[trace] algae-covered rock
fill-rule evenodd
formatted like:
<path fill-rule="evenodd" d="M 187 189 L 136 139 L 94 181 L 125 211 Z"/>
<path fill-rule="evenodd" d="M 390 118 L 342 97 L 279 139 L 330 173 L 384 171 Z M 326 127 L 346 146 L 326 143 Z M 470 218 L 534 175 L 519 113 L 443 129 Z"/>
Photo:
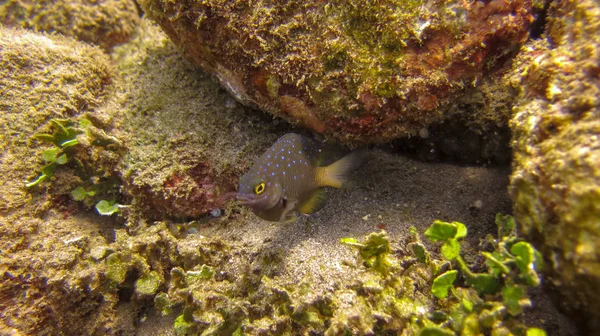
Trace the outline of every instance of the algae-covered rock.
<path fill-rule="evenodd" d="M 561 294 L 560 303 L 592 330 L 599 330 L 600 306 L 600 195 L 600 37 L 600 6 L 597 1 L 562 1 L 553 3 L 549 11 L 547 34 L 551 44 L 539 42 L 523 49 L 524 68 L 521 74 L 522 97 L 517 103 L 511 125 L 513 136 L 514 159 L 510 190 L 514 203 L 515 215 L 526 237 L 534 241 L 544 254 L 551 273 L 551 282 Z"/>
<path fill-rule="evenodd" d="M 28 202 L 30 197 L 25 188 L 25 182 L 34 180 L 43 166 L 45 160 L 44 151 L 56 145 L 47 145 L 45 141 L 33 135 L 51 133 L 54 126 L 49 125 L 52 119 L 68 120 L 69 123 L 77 121 L 82 114 L 92 111 L 101 105 L 106 95 L 110 92 L 113 75 L 108 57 L 98 49 L 67 38 L 1 27 L 0 32 L 1 63 L 0 76 L 2 91 L 2 99 L 0 103 L 2 133 L 0 144 L 4 157 L 0 164 L 0 172 L 3 177 L 1 184 L 2 189 L 0 209 L 4 212 L 12 210 Z M 95 162 L 95 166 L 104 166 L 98 162 L 111 162 L 113 166 L 118 158 L 106 152 L 102 155 L 91 146 L 72 146 L 69 151 L 79 152 L 80 161 Z M 59 189 L 67 187 L 75 188 L 80 180 L 73 174 L 59 174 L 58 170 L 55 178 L 62 182 L 50 184 L 51 188 Z M 71 172 L 76 169 L 74 161 L 69 159 L 64 166 Z M 54 190 L 53 194 L 69 194 L 72 188 L 65 191 Z"/>
<path fill-rule="evenodd" d="M 0 197 L 0 308 L 1 312 L 0 335 L 103 334 L 123 329 L 122 318 L 115 315 L 118 297 L 116 288 L 106 288 L 103 273 L 104 265 L 95 261 L 90 255 L 91 251 L 107 244 L 105 236 L 114 226 L 113 221 L 78 212 L 78 206 L 71 200 L 69 188 L 82 181 L 75 173 L 78 169 L 75 158 L 85 166 L 92 163 L 101 167 L 100 162 L 115 162 L 115 156 L 82 143 L 75 145 L 77 139 L 70 139 L 64 150 L 70 156 L 56 170 L 53 176 L 27 190 L 26 183 L 36 177 L 48 156 L 48 150 L 55 151 L 56 144 L 47 144 L 45 139 L 55 138 L 49 134 L 62 126 L 64 132 L 72 135 L 67 124 L 76 123 L 81 115 L 95 111 L 104 101 L 104 96 L 111 91 L 113 76 L 108 58 L 99 49 L 65 37 L 31 32 L 2 26 L 0 30 L 0 89 L 2 96 L 0 103 L 0 123 L 2 127 L 0 142 L 2 157 L 0 161 L 1 188 Z M 33 136 L 39 133 L 49 136 Z"/>
<path fill-rule="evenodd" d="M 218 77 L 223 85 L 244 103 L 255 106 L 343 142 L 385 142 L 398 137 L 415 135 L 433 123 L 449 118 L 448 109 L 468 88 L 476 87 L 481 80 L 499 74 L 527 37 L 532 15 L 532 1 L 416 1 L 396 0 L 378 1 L 348 0 L 326 1 L 262 1 L 249 3 L 245 1 L 176 1 L 146 0 L 141 2 L 143 8 L 194 61 Z M 493 118 L 496 124 L 501 115 Z"/>
<path fill-rule="evenodd" d="M 165 217 L 194 218 L 223 207 L 227 199 L 222 196 L 235 190 L 237 179 L 252 163 L 251 159 L 277 139 L 281 133 L 272 119 L 254 115 L 235 101 L 207 74 L 193 67 L 176 48 L 158 29 L 144 20 L 138 37 L 126 46 L 117 48 L 116 52 L 123 78 L 122 88 L 126 93 L 117 99 L 120 111 L 117 137 L 123 140 L 129 152 L 119 166 L 125 185 L 125 191 L 133 196 L 137 205 L 144 209 L 145 216 L 157 218 Z"/>
<path fill-rule="evenodd" d="M 115 76 L 109 58 L 98 48 L 67 38 L 55 35 L 39 34 L 17 29 L 2 28 L 2 68 L 0 72 L 3 88 L 3 98 L 0 104 L 4 132 L 1 145 L 8 155 L 0 165 L 0 170 L 5 178 L 1 183 L 5 191 L 0 197 L 6 201 L 0 206 L 9 209 L 30 196 L 27 189 L 34 195 L 43 197 L 50 196 L 48 206 L 52 203 L 65 203 L 73 199 L 85 201 L 91 207 L 96 197 L 116 197 L 116 187 L 119 183 L 114 170 L 123 152 L 120 141 L 106 133 L 110 126 L 110 119 L 115 110 L 99 112 L 114 89 Z M 42 190 L 47 192 L 46 196 L 39 194 Z M 73 194 L 75 189 L 83 192 Z"/>
<path fill-rule="evenodd" d="M 101 46 L 104 50 L 110 50 L 113 46 L 128 41 L 139 21 L 139 15 L 134 0 L 105 0 L 95 1 L 87 0 L 65 1 L 56 0 L 52 1 L 8 0 L 0 3 L 0 22 L 8 26 L 32 29 L 38 31 L 55 32 L 74 37 L 79 40 Z"/>
<path fill-rule="evenodd" d="M 326 287 L 318 286 L 317 270 L 311 270 L 301 280 L 285 276 L 285 263 L 278 261 L 275 267 L 268 267 L 274 256 L 264 249 L 259 253 L 246 249 L 238 242 L 190 236 L 181 239 L 202 246 L 212 245 L 211 250 L 221 257 L 203 260 L 212 266 L 200 262 L 171 268 L 167 292 L 158 293 L 154 301 L 156 307 L 164 314 L 171 314 L 177 306 L 181 307 L 173 325 L 178 334 L 215 334 L 279 335 L 298 334 L 349 335 L 402 335 L 506 334 L 525 335 L 524 312 L 531 304 L 525 294 L 523 272 L 535 274 L 537 259 L 522 269 L 518 264 L 524 260 L 509 253 L 506 248 L 512 244 L 511 252 L 519 244 L 530 246 L 515 235 L 515 225 L 511 217 L 499 216 L 499 239 L 488 238 L 488 243 L 494 246 L 494 253 L 482 252 L 507 270 L 505 274 L 488 262 L 488 273 L 471 272 L 460 255 L 452 257 L 462 260 L 457 263 L 441 260 L 432 253 L 422 263 L 411 247 L 417 244 L 423 246 L 416 229 L 399 242 L 391 241 L 386 232 L 372 233 L 363 239 L 345 238 L 340 241 L 357 249 L 356 260 L 347 260 L 339 266 L 343 274 L 328 281 Z M 468 231 L 463 224 L 436 221 L 425 234 L 428 238 L 462 240 L 456 246 L 461 247 Z M 467 279 L 484 277 L 496 279 L 503 289 L 485 293 Z M 451 272 L 455 276 L 447 283 L 445 296 L 436 294 L 436 280 Z M 435 225 L 454 228 L 453 232 L 434 230 Z M 460 269 L 461 281 L 457 279 L 457 269 L 445 272 L 451 267 Z M 481 270 L 482 262 L 473 268 Z M 427 333 L 430 328 L 439 331 Z"/>

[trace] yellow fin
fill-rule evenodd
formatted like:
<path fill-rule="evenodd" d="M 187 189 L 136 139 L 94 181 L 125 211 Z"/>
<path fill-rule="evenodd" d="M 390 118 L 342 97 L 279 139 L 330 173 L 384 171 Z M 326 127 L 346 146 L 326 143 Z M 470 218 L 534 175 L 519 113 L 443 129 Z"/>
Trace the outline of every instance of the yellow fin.
<path fill-rule="evenodd" d="M 363 163 L 366 157 L 366 151 L 360 150 L 361 151 L 356 151 L 342 158 L 328 166 L 315 168 L 316 182 L 318 186 L 327 186 L 337 188 L 347 187 L 349 175 Z"/>
<path fill-rule="evenodd" d="M 305 214 L 309 214 L 314 213 L 318 211 L 324 207 L 326 202 L 326 197 L 325 192 L 323 188 L 318 188 L 298 207 L 297 211 Z"/>

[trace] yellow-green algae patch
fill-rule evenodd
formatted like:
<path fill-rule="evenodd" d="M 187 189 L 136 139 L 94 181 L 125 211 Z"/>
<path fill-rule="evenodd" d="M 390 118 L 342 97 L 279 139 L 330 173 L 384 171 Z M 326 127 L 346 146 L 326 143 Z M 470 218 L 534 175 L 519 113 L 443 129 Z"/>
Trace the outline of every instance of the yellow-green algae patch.
<path fill-rule="evenodd" d="M 42 150 L 50 148 L 44 142 L 34 138 L 35 134 L 49 132 L 51 118 L 77 119 L 81 114 L 92 111 L 101 104 L 107 94 L 111 92 L 112 73 L 109 60 L 100 50 L 63 37 L 32 33 L 22 30 L 2 28 L 0 32 L 1 56 L 3 65 L 0 71 L 3 89 L 3 99 L 0 103 L 3 132 L 0 137 L 3 156 L 1 167 L 2 175 L 3 203 L 1 210 L 5 212 L 12 210 L 28 202 L 29 196 L 24 187 L 24 182 L 36 178 L 37 168 L 42 166 Z"/>
<path fill-rule="evenodd" d="M 214 239 L 209 240 L 190 235 L 185 240 L 200 242 L 200 246 L 211 244 L 213 253 L 234 253 L 242 262 L 243 267 L 232 265 L 225 259 L 215 258 L 200 260 L 195 265 L 191 264 L 185 268 L 177 267 L 171 269 L 168 291 L 156 295 L 155 304 L 161 311 L 169 313 L 177 306 L 184 308 L 173 324 L 179 334 L 229 334 L 236 331 L 251 335 L 271 334 L 282 335 L 292 332 L 313 333 L 324 333 L 331 336 L 347 333 L 369 333 L 386 330 L 403 330 L 413 317 L 422 315 L 429 311 L 432 303 L 426 291 L 431 275 L 428 271 L 420 272 L 414 269 L 401 276 L 397 258 L 391 257 L 390 262 L 395 265 L 393 272 L 386 275 L 360 267 L 348 282 L 335 284 L 339 289 L 321 294 L 312 289 L 310 277 L 297 283 L 283 283 L 271 277 L 277 274 L 276 269 L 281 266 L 267 250 L 256 255 L 250 251 L 242 251 L 235 242 L 224 243 Z M 417 289 L 415 281 L 424 286 Z"/>
<path fill-rule="evenodd" d="M 135 28 L 139 23 L 139 14 L 134 0 L 107 0 L 93 1 L 87 0 L 65 1 L 42 1 L 20 0 L 7 0 L 0 3 L 0 22 L 7 26 L 24 28 L 51 33 L 55 32 L 67 36 L 73 37 L 81 41 L 101 46 L 104 50 L 111 50 L 113 46 L 127 41 L 133 33 Z"/>
<path fill-rule="evenodd" d="M 514 221 L 509 217 L 498 216 L 499 239 L 489 238 L 488 242 L 495 246 L 494 255 L 511 269 L 505 278 L 489 265 L 490 272 L 476 274 L 494 276 L 504 287 L 502 294 L 495 292 L 485 295 L 474 287 L 456 280 L 449 297 L 434 298 L 432 284 L 436 287 L 434 279 L 453 267 L 461 268 L 461 278 L 476 275 L 467 268 L 434 257 L 420 258 L 423 254 L 415 252 L 418 246 L 424 247 L 415 229 L 398 243 L 390 240 L 385 232 L 372 233 L 363 240 L 346 238 L 341 241 L 359 249 L 356 261 L 346 261 L 348 278 L 335 281 L 327 291 L 316 290 L 310 283 L 315 280 L 309 276 L 298 281 L 286 282 L 277 276 L 281 263 L 280 252 L 264 250 L 258 252 L 244 249 L 240 243 L 188 234 L 173 240 L 163 223 L 145 228 L 162 237 L 158 242 L 178 244 L 175 261 L 182 265 L 171 268 L 166 282 L 154 299 L 154 306 L 164 314 L 176 313 L 174 328 L 178 335 L 210 334 L 283 335 L 291 333 L 335 335 L 362 334 L 446 334 L 480 332 L 525 334 L 527 329 L 522 323 L 523 308 L 531 305 L 520 286 L 519 271 L 513 259 L 519 260 L 519 253 L 511 255 L 505 249 L 519 241 L 514 232 Z M 136 236 L 120 235 L 117 242 L 122 248 L 132 243 L 145 241 Z M 467 231 L 463 224 L 436 222 L 432 227 L 440 223 L 450 225 L 460 224 L 463 229 L 453 233 L 463 239 Z M 150 262 L 160 254 L 144 250 L 140 255 Z M 530 271 L 534 273 L 538 265 L 531 259 Z M 163 256 L 174 251 L 170 249 L 159 249 Z M 519 301 L 509 301 L 509 297 Z"/>
<path fill-rule="evenodd" d="M 106 244 L 106 238 L 115 222 L 78 212 L 78 207 L 71 199 L 71 190 L 82 182 L 72 161 L 57 169 L 54 177 L 27 190 L 24 183 L 36 177 L 43 163 L 42 153 L 52 146 L 34 138 L 33 134 L 53 132 L 49 122 L 53 118 L 76 120 L 97 110 L 113 90 L 112 84 L 114 77 L 108 57 L 97 48 L 61 36 L 37 33 L 1 26 L 0 31 L 0 83 L 3 98 L 0 102 L 1 148 L 0 173 L 2 177 L 0 198 L 0 290 L 2 318 L 0 322 L 0 334 L 54 334 L 63 333 L 82 334 L 105 333 L 109 330 L 123 330 L 126 324 L 121 317 L 114 314 L 118 299 L 117 290 L 105 290 L 102 272 L 104 265 L 93 258 L 91 252 Z M 84 138 L 78 146 L 71 147 L 82 162 L 95 165 L 98 171 L 111 171 L 107 166 L 114 166 L 119 155 L 85 143 Z M 109 120 L 109 115 L 94 114 L 94 121 Z"/>
<path fill-rule="evenodd" d="M 511 124 L 513 139 L 514 157 L 510 191 L 514 202 L 514 211 L 526 237 L 535 243 L 548 261 L 550 282 L 561 296 L 560 303 L 580 320 L 585 331 L 599 330 L 600 304 L 600 190 L 600 36 L 600 7 L 597 1 L 564 1 L 551 3 L 546 31 L 548 42 L 541 41 L 522 48 L 520 77 L 514 79 L 521 89 L 521 96 L 516 104 Z"/>

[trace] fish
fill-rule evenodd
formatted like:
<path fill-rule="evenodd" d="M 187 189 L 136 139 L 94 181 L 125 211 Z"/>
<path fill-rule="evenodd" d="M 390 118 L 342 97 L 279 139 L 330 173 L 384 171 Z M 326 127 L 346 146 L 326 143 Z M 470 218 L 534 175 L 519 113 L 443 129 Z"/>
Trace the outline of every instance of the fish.
<path fill-rule="evenodd" d="M 327 166 L 321 166 L 326 155 L 322 145 L 316 141 L 298 134 L 290 133 L 280 138 L 259 158 L 255 161 L 247 173 L 242 176 L 239 182 L 237 198 L 238 204 L 248 207 L 259 217 L 265 220 L 283 222 L 293 221 L 296 217 L 295 212 L 307 214 L 315 213 L 325 206 L 325 187 L 341 188 L 348 187 L 350 174 L 354 171 L 364 162 L 366 155 L 366 150 L 356 150 Z"/>

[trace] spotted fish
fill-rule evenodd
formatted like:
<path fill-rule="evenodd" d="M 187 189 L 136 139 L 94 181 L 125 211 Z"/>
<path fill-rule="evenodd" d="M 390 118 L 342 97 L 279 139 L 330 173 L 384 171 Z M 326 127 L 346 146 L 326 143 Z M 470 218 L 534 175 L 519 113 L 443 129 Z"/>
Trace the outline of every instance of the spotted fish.
<path fill-rule="evenodd" d="M 348 175 L 360 165 L 364 157 L 364 151 L 356 151 L 325 167 L 319 166 L 324 155 L 319 144 L 315 141 L 297 134 L 289 133 L 279 139 L 255 162 L 251 168 L 240 180 L 237 199 L 240 204 L 248 207 L 258 216 L 269 221 L 287 221 L 295 218 L 294 211 L 309 214 L 319 210 L 325 205 L 325 197 L 323 187 L 341 188 L 347 183 Z"/>

